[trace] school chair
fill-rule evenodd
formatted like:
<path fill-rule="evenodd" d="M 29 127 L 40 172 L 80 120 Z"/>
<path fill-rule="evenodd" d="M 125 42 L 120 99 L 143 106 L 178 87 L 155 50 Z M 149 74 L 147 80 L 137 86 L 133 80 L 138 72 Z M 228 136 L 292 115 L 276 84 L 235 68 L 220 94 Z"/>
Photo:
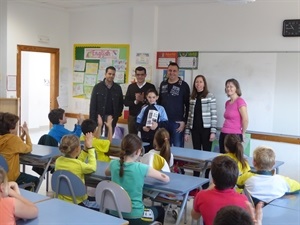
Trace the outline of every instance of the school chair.
<path fill-rule="evenodd" d="M 114 210 L 118 212 L 119 218 L 123 219 L 122 212 L 129 213 L 131 212 L 131 200 L 127 192 L 119 185 L 112 181 L 103 180 L 97 185 L 95 195 L 97 204 L 100 205 L 100 212 L 106 213 L 104 212 L 107 210 Z"/>
<path fill-rule="evenodd" d="M 132 208 L 131 201 L 131 200 L 127 192 L 119 185 L 112 181 L 104 180 L 97 185 L 95 195 L 97 204 L 100 205 L 100 212 L 106 213 L 106 210 L 113 210 L 118 212 L 119 218 L 123 219 L 122 212 L 126 213 L 130 213 Z M 161 225 L 161 223 L 156 221 L 155 221 L 150 224 L 151 225 Z"/>
<path fill-rule="evenodd" d="M 51 136 L 47 134 L 45 134 L 41 136 L 38 142 L 39 145 L 43 145 L 50 146 L 58 147 L 58 145 L 59 143 Z M 49 179 L 49 172 L 50 170 L 52 174 L 53 169 L 54 171 L 54 166 L 52 165 L 50 165 L 48 170 L 46 174 L 46 190 L 48 193 Z M 40 175 L 42 175 L 44 171 L 44 167 L 42 166 L 33 166 L 32 169 L 34 171 Z"/>
<path fill-rule="evenodd" d="M 245 188 L 244 186 L 243 193 L 247 198 L 248 200 L 252 205 L 254 208 L 255 206 L 255 205 L 251 195 L 247 189 L 246 190 L 246 186 Z"/>
<path fill-rule="evenodd" d="M 8 171 L 8 165 L 6 160 L 1 154 L 0 156 L 0 167 L 2 167 L 7 173 Z M 31 182 L 29 183 L 27 183 L 19 185 L 18 186 L 23 189 L 30 187 L 33 190 L 35 186 L 35 184 Z"/>
<path fill-rule="evenodd" d="M 84 184 L 79 177 L 78 177 L 74 174 L 68 171 L 64 170 L 58 170 L 53 173 L 51 180 L 51 183 L 52 189 L 54 192 L 54 197 L 57 198 L 59 194 L 62 195 L 71 196 L 74 204 L 77 204 L 76 197 L 77 196 L 82 196 L 86 194 L 86 188 Z"/>
<path fill-rule="evenodd" d="M 7 173 L 8 171 L 8 165 L 5 158 L 1 155 L 0 156 L 0 165 Z"/>

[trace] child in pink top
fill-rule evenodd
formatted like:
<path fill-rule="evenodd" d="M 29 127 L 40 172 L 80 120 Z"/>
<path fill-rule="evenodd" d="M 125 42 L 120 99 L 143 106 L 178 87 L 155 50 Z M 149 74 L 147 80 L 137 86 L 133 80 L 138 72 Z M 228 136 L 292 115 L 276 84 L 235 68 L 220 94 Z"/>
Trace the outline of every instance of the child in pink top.
<path fill-rule="evenodd" d="M 225 120 L 221 131 L 219 139 L 219 143 L 220 153 L 225 153 L 224 140 L 227 134 L 235 134 L 239 135 L 242 141 L 248 126 L 248 120 L 247 105 L 243 98 L 239 97 L 242 95 L 241 91 L 240 86 L 237 80 L 233 79 L 228 79 L 225 84 L 225 91 L 227 95 L 230 99 L 225 103 L 225 109 L 224 116 Z"/>
<path fill-rule="evenodd" d="M 2 167 L 0 167 L 0 224 L 11 225 L 15 225 L 18 218 L 25 219 L 32 219 L 38 216 L 38 210 L 36 206 L 31 202 L 26 199 L 20 195 L 20 191 L 16 182 L 8 182 L 6 173 Z"/>

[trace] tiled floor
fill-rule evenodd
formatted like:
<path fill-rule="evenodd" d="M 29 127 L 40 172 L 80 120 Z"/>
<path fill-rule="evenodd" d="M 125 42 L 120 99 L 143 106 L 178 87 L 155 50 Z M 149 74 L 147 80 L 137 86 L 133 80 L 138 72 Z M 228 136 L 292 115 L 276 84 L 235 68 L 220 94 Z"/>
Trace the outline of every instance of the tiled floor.
<path fill-rule="evenodd" d="M 48 130 L 34 130 L 29 132 L 32 140 L 32 143 L 37 144 L 40 137 L 44 134 L 48 132 Z M 49 192 L 46 192 L 46 182 L 45 179 L 41 186 L 39 192 L 39 194 L 47 195 L 48 196 L 53 196 L 53 192 L 51 190 L 50 184 L 49 188 Z M 175 224 L 175 220 L 172 216 L 171 210 L 167 212 L 166 211 L 165 221 L 164 225 L 170 225 Z M 187 206 L 187 223 L 185 224 L 191 224 L 191 220 L 190 213 L 192 208 L 193 202 L 192 198 L 191 200 L 188 201 Z M 32 171 L 30 166 L 26 166 L 26 172 L 36 176 L 38 175 L 36 173 Z M 182 218 L 180 225 L 184 225 L 184 222 Z M 149 200 L 148 203 L 146 200 L 145 204 L 150 205 L 150 204 Z M 185 171 L 188 173 L 189 173 L 189 171 Z M 196 224 L 196 222 L 193 223 Z"/>

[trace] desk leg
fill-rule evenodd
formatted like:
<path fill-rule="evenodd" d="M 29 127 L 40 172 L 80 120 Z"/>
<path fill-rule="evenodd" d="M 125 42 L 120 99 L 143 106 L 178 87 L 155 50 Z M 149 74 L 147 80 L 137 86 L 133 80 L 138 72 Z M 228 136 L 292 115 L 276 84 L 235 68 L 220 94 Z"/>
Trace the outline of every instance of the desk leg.
<path fill-rule="evenodd" d="M 205 177 L 205 172 L 208 167 L 208 163 L 210 162 L 206 161 L 205 162 L 205 163 L 201 171 L 200 177 L 206 178 Z"/>
<path fill-rule="evenodd" d="M 183 210 L 184 211 L 186 207 L 185 207 L 187 203 L 189 193 L 188 191 L 185 195 L 180 208 L 179 214 L 176 221 L 175 225 L 179 225 L 183 214 Z"/>
<path fill-rule="evenodd" d="M 37 187 L 36 188 L 35 192 L 38 193 L 39 190 L 45 176 L 45 175 L 48 171 L 48 169 L 52 160 L 52 158 L 50 158 L 46 165 L 46 167 L 44 169 L 43 173 L 39 178 L 39 183 Z"/>

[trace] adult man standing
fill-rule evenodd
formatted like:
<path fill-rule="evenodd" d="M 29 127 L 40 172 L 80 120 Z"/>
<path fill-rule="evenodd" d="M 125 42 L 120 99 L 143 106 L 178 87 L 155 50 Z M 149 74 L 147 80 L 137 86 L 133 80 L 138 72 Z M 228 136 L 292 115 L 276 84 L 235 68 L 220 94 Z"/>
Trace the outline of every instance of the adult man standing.
<path fill-rule="evenodd" d="M 146 98 L 144 96 L 146 92 L 150 89 L 154 89 L 155 91 L 155 86 L 152 84 L 145 81 L 146 75 L 147 77 L 146 68 L 140 66 L 135 69 L 135 72 L 136 82 L 129 85 L 125 96 L 124 105 L 129 107 L 128 128 L 129 133 L 135 134 L 139 134 L 136 125 L 136 118 L 140 111 L 142 107 L 146 102 Z"/>
<path fill-rule="evenodd" d="M 115 75 L 116 71 L 115 67 L 110 66 L 105 69 L 105 79 L 94 86 L 91 96 L 90 107 L 90 113 L 89 117 L 97 123 L 97 118 L 99 114 L 105 122 L 108 115 L 113 115 L 112 129 L 113 127 L 113 133 L 119 117 L 122 115 L 123 107 L 123 94 L 120 85 L 114 82 Z M 105 137 L 107 134 L 107 128 L 105 133 Z"/>
<path fill-rule="evenodd" d="M 190 89 L 187 83 L 179 77 L 179 68 L 178 64 L 174 62 L 170 62 L 168 66 L 167 73 L 167 80 L 161 82 L 159 91 L 159 95 L 158 104 L 162 105 L 165 109 L 168 117 L 168 132 L 169 130 L 171 140 L 170 141 L 172 146 L 184 147 L 184 131 L 188 116 L 189 106 Z"/>

